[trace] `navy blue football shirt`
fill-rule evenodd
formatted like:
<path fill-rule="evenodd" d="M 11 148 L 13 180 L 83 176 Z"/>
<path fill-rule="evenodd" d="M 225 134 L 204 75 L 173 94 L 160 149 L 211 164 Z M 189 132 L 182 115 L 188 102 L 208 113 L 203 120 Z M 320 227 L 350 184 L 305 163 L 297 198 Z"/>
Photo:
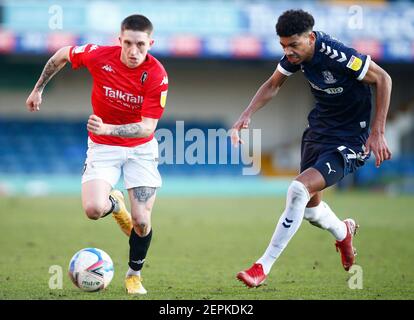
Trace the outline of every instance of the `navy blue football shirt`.
<path fill-rule="evenodd" d="M 371 60 L 369 55 L 364 55 L 322 32 L 314 31 L 316 38 L 314 55 L 311 60 L 298 65 L 290 64 L 285 55 L 280 61 L 276 69 L 288 77 L 301 69 L 309 83 L 316 102 L 308 117 L 309 126 L 312 131 L 320 135 L 333 138 L 337 137 L 352 140 L 365 140 L 368 134 L 371 110 L 371 93 L 369 85 L 360 82 L 366 74 Z"/>

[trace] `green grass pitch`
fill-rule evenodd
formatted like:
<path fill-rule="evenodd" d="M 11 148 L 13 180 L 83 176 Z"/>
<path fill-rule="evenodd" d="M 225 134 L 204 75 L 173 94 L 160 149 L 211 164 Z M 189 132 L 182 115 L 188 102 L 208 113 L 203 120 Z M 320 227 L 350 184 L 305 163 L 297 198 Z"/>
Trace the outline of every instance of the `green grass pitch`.
<path fill-rule="evenodd" d="M 236 272 L 250 266 L 265 250 L 284 205 L 284 198 L 181 198 L 159 197 L 153 211 L 153 240 L 143 272 L 144 284 L 148 291 L 146 296 L 127 296 L 124 291 L 123 279 L 127 268 L 128 240 L 110 216 L 97 221 L 88 220 L 82 212 L 80 198 L 1 198 L 0 204 L 0 299 L 245 299 L 414 299 L 414 198 L 370 193 L 328 193 L 325 199 L 340 218 L 354 217 L 361 226 L 354 242 L 358 250 L 357 263 L 363 270 L 363 289 L 349 289 L 348 280 L 352 275 L 342 269 L 339 255 L 335 250 L 333 237 L 327 232 L 312 226 L 305 221 L 273 268 L 265 285 L 255 289 L 248 289 L 235 279 Z M 73 254 L 80 249 L 91 246 L 103 249 L 113 258 L 115 269 L 115 275 L 108 289 L 97 293 L 83 293 L 73 285 L 67 275 L 68 263 Z M 49 290 L 49 268 L 52 264 L 63 267 L 63 289 Z"/>

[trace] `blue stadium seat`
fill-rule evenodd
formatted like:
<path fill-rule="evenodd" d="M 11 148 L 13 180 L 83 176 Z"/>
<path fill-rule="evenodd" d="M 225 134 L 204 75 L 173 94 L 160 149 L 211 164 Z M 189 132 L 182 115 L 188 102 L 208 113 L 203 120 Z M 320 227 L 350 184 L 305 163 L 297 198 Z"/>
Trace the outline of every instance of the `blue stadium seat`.
<path fill-rule="evenodd" d="M 59 119 L 44 119 L 40 120 L 10 119 L 0 119 L 0 174 L 67 174 L 80 175 L 86 155 L 87 142 L 86 120 L 67 120 L 63 122 Z M 241 174 L 242 165 L 198 164 L 192 165 L 186 164 L 163 164 L 158 167 L 162 175 L 184 176 L 196 176 L 237 175 Z M 209 129 L 227 129 L 224 124 L 219 121 L 204 122 L 200 121 L 186 121 L 184 129 L 185 133 L 191 129 L 199 129 L 207 136 Z M 162 119 L 157 127 L 170 130 L 173 136 L 173 143 L 176 147 L 176 122 Z M 218 152 L 227 152 L 227 163 L 230 163 L 231 148 L 228 137 L 226 147 L 221 147 L 216 143 L 216 160 L 218 163 Z M 185 148 L 191 145 L 193 141 L 186 141 L 184 144 Z M 205 164 L 208 159 L 208 151 L 205 149 Z M 176 160 L 176 151 L 173 147 L 173 156 Z M 219 148 L 227 148 L 222 150 Z"/>

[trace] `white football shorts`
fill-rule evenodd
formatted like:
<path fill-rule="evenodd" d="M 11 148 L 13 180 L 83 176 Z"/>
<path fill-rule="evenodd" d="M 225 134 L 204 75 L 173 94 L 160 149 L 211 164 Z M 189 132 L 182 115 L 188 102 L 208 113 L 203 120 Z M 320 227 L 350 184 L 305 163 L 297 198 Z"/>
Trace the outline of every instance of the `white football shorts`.
<path fill-rule="evenodd" d="M 158 143 L 155 138 L 144 144 L 133 147 L 127 147 L 107 145 L 95 143 L 88 137 L 88 145 L 87 156 L 84 167 L 84 171 L 82 177 L 82 183 L 97 179 L 101 179 L 107 181 L 113 187 L 117 184 L 122 172 L 124 176 L 124 183 L 126 189 L 143 186 L 159 188 L 163 184 L 158 169 Z"/>

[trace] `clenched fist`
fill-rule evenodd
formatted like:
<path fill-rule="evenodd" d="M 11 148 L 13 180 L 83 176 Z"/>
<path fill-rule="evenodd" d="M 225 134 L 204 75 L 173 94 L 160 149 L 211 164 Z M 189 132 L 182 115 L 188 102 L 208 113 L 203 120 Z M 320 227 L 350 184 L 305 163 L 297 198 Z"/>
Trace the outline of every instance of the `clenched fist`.
<path fill-rule="evenodd" d="M 42 95 L 37 89 L 33 90 L 27 99 L 26 102 L 27 109 L 31 112 L 36 112 L 40 110 L 40 108 L 39 107 L 42 102 Z"/>
<path fill-rule="evenodd" d="M 92 133 L 96 135 L 108 135 L 108 126 L 104 123 L 103 122 L 101 118 L 95 115 L 90 115 L 88 121 L 87 126 L 87 130 Z"/>

